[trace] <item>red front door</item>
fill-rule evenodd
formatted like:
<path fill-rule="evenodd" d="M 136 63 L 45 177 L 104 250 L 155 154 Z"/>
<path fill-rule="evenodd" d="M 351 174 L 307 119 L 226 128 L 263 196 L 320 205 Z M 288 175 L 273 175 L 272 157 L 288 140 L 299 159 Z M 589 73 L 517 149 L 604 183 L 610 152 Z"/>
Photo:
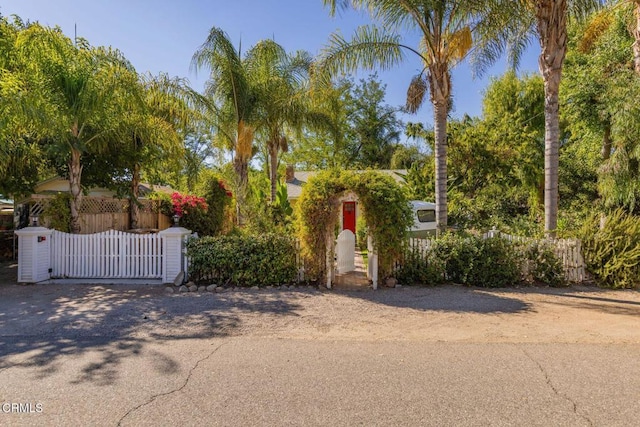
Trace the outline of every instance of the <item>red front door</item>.
<path fill-rule="evenodd" d="M 356 229 L 356 202 L 343 202 L 343 230 L 351 230 L 355 235 Z"/>

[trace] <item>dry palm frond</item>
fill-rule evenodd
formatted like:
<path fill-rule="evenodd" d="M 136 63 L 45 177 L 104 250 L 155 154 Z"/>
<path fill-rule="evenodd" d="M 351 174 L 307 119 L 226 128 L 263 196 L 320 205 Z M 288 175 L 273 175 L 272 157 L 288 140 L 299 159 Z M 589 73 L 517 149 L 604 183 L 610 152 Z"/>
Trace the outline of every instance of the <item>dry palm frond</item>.
<path fill-rule="evenodd" d="M 410 114 L 416 113 L 423 103 L 428 88 L 427 83 L 422 74 L 413 77 L 407 91 L 406 109 Z"/>
<path fill-rule="evenodd" d="M 254 134 L 254 129 L 250 126 L 246 125 L 244 121 L 240 120 L 238 124 L 238 129 L 236 149 L 236 157 L 243 159 L 247 159 L 251 158 L 252 154 Z"/>
<path fill-rule="evenodd" d="M 467 25 L 459 30 L 451 34 L 448 39 L 447 54 L 449 59 L 456 62 L 464 58 L 470 50 L 473 43 L 471 30 Z"/>

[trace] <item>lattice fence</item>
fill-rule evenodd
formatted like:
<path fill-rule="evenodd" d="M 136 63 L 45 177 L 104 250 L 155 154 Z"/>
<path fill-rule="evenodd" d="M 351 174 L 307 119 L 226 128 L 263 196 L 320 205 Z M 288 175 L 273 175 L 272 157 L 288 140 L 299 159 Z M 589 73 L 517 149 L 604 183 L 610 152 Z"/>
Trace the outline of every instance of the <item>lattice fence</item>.
<path fill-rule="evenodd" d="M 82 234 L 97 233 L 111 229 L 125 231 L 129 229 L 130 222 L 129 213 L 129 200 L 100 197 L 83 197 L 79 211 Z M 171 220 L 163 214 L 159 212 L 160 204 L 158 200 L 139 200 L 139 228 L 156 229 L 162 230 L 171 226 Z M 37 216 L 41 218 L 40 225 L 47 227 L 49 222 L 43 215 L 53 199 L 53 196 L 39 195 L 34 195 L 25 203 L 29 205 L 29 217 Z"/>

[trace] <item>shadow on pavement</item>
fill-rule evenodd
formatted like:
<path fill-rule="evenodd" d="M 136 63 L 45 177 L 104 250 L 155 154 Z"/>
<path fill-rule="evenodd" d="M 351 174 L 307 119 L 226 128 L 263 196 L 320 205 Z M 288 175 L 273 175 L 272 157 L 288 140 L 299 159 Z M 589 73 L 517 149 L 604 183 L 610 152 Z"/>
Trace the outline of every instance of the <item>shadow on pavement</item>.
<path fill-rule="evenodd" d="M 208 293 L 170 296 L 163 294 L 164 287 L 153 286 L 37 285 L 24 286 L 14 285 L 1 285 L 0 291 L 0 371 L 9 367 L 36 367 L 40 378 L 56 373 L 64 358 L 90 353 L 98 354 L 91 357 L 92 362 L 84 366 L 74 382 L 91 382 L 100 385 L 112 384 L 118 377 L 118 367 L 125 358 L 142 356 L 148 343 L 168 343 L 175 340 L 224 337 L 241 328 L 240 315 L 248 311 L 287 316 L 299 307 L 282 297 L 258 298 L 248 295 L 236 299 L 232 294 L 214 295 Z M 171 374 L 179 368 L 180 362 L 156 350 L 151 357 L 153 368 L 160 373 Z"/>
<path fill-rule="evenodd" d="M 406 287 L 399 289 L 382 289 L 375 291 L 339 291 L 340 294 L 362 299 L 375 303 L 396 307 L 413 309 L 423 311 L 439 311 L 488 314 L 493 313 L 518 313 L 525 312 L 531 309 L 530 304 L 525 302 L 520 299 L 495 295 L 486 290 L 453 286 L 443 286 L 434 288 L 412 287 Z"/>

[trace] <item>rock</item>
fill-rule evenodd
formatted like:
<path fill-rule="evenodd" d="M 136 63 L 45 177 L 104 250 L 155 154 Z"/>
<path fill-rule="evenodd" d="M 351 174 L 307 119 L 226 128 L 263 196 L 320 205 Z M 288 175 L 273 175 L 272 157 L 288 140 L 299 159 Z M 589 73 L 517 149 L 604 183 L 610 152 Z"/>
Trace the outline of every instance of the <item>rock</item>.
<path fill-rule="evenodd" d="M 190 281 L 185 285 L 188 287 L 194 286 L 196 284 L 192 281 Z"/>
<path fill-rule="evenodd" d="M 169 286 L 165 287 L 165 293 L 169 294 L 173 294 L 174 292 L 174 288 L 172 286 Z"/>
<path fill-rule="evenodd" d="M 225 291 L 225 288 L 221 286 L 219 286 L 215 288 L 215 292 L 217 293 L 221 293 Z"/>
<path fill-rule="evenodd" d="M 188 292 L 189 290 L 186 286 L 182 285 L 184 286 L 180 286 L 179 291 L 179 292 L 183 293 L 184 292 Z"/>
<path fill-rule="evenodd" d="M 273 286 L 271 285 L 269 285 L 265 288 L 268 289 L 273 289 Z"/>
<path fill-rule="evenodd" d="M 212 284 L 208 286 L 207 285 L 206 290 L 210 292 L 214 292 L 217 286 L 214 284 Z"/>
<path fill-rule="evenodd" d="M 388 277 L 385 281 L 385 286 L 391 288 L 392 288 L 396 287 L 397 283 L 397 279 L 396 279 L 392 277 Z"/>
<path fill-rule="evenodd" d="M 249 289 L 256 291 L 260 289 L 259 288 L 258 286 L 254 286 Z"/>
<path fill-rule="evenodd" d="M 198 288 L 194 283 L 194 285 L 188 286 L 188 290 L 191 292 L 195 292 L 199 289 Z"/>
<path fill-rule="evenodd" d="M 206 287 L 204 286 L 199 286 L 198 288 L 198 292 L 204 292 L 206 289 Z"/>
<path fill-rule="evenodd" d="M 296 289 L 296 286 L 295 285 L 291 285 L 290 284 L 289 289 Z"/>

